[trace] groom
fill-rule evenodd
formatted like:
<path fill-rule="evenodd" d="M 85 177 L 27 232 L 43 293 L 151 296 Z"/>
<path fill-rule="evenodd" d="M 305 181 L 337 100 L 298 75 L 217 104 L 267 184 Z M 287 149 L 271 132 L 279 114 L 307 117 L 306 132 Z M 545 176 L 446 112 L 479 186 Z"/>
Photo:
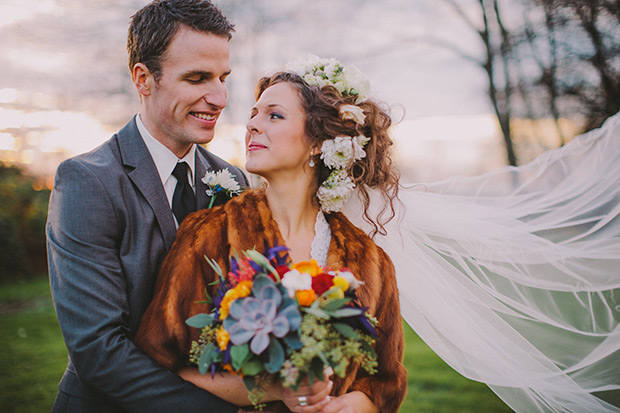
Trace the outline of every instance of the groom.
<path fill-rule="evenodd" d="M 237 408 L 186 382 L 172 372 L 159 366 L 137 348 L 132 341 L 142 316 L 151 299 L 157 272 L 175 237 L 177 226 L 188 212 L 208 205 L 207 187 L 200 181 L 207 171 L 228 168 L 243 187 L 248 185 L 242 172 L 197 145 L 212 141 L 216 122 L 226 104 L 227 94 L 225 80 L 230 72 L 229 43 L 234 27 L 209 0 L 156 0 L 133 15 L 128 36 L 129 63 L 134 84 L 140 96 L 141 110 L 121 131 L 95 150 L 63 162 L 58 169 L 50 202 L 47 228 L 50 283 L 59 322 L 69 355 L 68 366 L 59 385 L 53 412 L 198 411 L 236 412 Z"/>

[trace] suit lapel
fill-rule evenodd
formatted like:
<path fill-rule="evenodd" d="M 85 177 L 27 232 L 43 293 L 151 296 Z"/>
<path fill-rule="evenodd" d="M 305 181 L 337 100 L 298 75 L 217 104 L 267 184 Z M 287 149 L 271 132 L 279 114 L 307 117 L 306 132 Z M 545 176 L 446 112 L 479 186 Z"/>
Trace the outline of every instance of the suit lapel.
<path fill-rule="evenodd" d="M 205 175 L 207 171 L 212 170 L 210 163 L 201 151 L 201 147 L 196 147 L 195 174 L 195 180 L 197 207 L 198 210 L 207 208 L 210 202 L 210 197 L 206 194 L 206 190 L 208 189 L 207 185 L 202 182 L 202 180 Z"/>
<path fill-rule="evenodd" d="M 134 119 L 118 133 L 118 138 L 121 155 L 124 166 L 128 169 L 127 175 L 142 194 L 154 212 L 158 223 L 163 234 L 166 250 L 169 250 L 175 238 L 176 232 L 176 227 L 172 213 L 160 178 L 153 160 L 141 136 L 140 136 Z"/>

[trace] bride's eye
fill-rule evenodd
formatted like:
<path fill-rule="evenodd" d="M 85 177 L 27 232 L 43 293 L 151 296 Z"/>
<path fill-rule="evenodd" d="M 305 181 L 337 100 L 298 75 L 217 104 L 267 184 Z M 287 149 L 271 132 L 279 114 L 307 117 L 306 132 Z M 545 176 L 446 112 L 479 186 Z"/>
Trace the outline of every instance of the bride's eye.
<path fill-rule="evenodd" d="M 269 116 L 270 116 L 270 119 L 284 119 L 284 117 L 280 114 L 276 112 L 272 112 Z"/>

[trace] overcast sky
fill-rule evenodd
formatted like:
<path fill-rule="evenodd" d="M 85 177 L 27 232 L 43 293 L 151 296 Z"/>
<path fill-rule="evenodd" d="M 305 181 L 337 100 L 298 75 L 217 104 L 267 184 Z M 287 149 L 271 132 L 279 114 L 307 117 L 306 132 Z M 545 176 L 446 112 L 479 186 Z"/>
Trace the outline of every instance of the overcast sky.
<path fill-rule="evenodd" d="M 395 119 L 417 120 L 424 118 L 461 118 L 491 114 L 485 94 L 485 82 L 482 70 L 451 52 L 434 45 L 431 40 L 439 37 L 474 55 L 480 55 L 483 50 L 476 37 L 441 1 L 407 0 L 215 0 L 237 27 L 231 44 L 231 60 L 233 73 L 229 79 L 229 103 L 220 125 L 242 125 L 246 122 L 253 99 L 254 84 L 260 76 L 281 68 L 287 62 L 311 53 L 324 57 L 335 57 L 347 65 L 357 66 L 370 78 L 374 97 L 391 104 Z M 56 129 L 55 134 L 39 134 L 37 145 L 51 148 L 61 144 L 79 152 L 93 148 L 129 120 L 139 108 L 137 95 L 130 82 L 125 45 L 129 17 L 149 1 L 138 0 L 0 0 L 0 130 L 35 122 L 29 114 L 34 111 L 53 113 L 54 125 L 34 125 L 39 130 Z M 474 0 L 462 0 L 463 5 L 470 3 L 473 11 L 477 5 Z M 56 140 L 53 144 L 41 142 L 55 135 Z M 76 123 L 76 115 L 89 117 Z M 94 120 L 101 123 L 98 129 L 91 126 Z M 28 118 L 18 122 L 16 115 Z"/>
<path fill-rule="evenodd" d="M 490 112 L 484 94 L 484 79 L 480 70 L 451 53 L 425 42 L 432 36 L 439 35 L 475 52 L 478 46 L 476 38 L 437 2 L 402 0 L 373 1 L 355 0 L 224 0 L 216 1 L 238 28 L 231 45 L 234 72 L 230 79 L 231 95 L 231 120 L 236 121 L 251 103 L 253 85 L 257 77 L 307 53 L 339 58 L 343 63 L 357 66 L 371 78 L 374 95 L 390 103 L 406 107 L 406 117 L 472 114 Z M 132 13 L 147 2 L 143 0 L 0 0 L 0 65 L 4 74 L 0 78 L 0 88 L 12 88 L 56 96 L 61 106 L 95 111 L 103 120 L 126 116 L 109 114 L 111 103 L 124 93 L 134 97 L 126 65 L 125 39 L 128 21 Z"/>

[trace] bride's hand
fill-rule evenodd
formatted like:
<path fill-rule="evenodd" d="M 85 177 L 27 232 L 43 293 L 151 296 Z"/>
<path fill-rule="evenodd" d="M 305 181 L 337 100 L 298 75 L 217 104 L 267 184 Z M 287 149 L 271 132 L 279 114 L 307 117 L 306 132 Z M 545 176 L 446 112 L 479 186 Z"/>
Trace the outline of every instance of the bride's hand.
<path fill-rule="evenodd" d="M 372 413 L 379 411 L 369 398 L 363 393 L 358 391 L 354 391 L 337 397 L 332 397 L 330 402 L 323 407 L 320 413 L 356 413 L 365 412 Z"/>
<path fill-rule="evenodd" d="M 281 388 L 282 394 L 281 399 L 286 405 L 291 412 L 302 413 L 307 413 L 320 412 L 330 401 L 329 395 L 333 387 L 333 383 L 329 378 L 333 372 L 330 367 L 324 371 L 325 377 L 325 381 L 315 381 L 311 387 L 305 378 L 296 391 L 288 388 Z"/>

